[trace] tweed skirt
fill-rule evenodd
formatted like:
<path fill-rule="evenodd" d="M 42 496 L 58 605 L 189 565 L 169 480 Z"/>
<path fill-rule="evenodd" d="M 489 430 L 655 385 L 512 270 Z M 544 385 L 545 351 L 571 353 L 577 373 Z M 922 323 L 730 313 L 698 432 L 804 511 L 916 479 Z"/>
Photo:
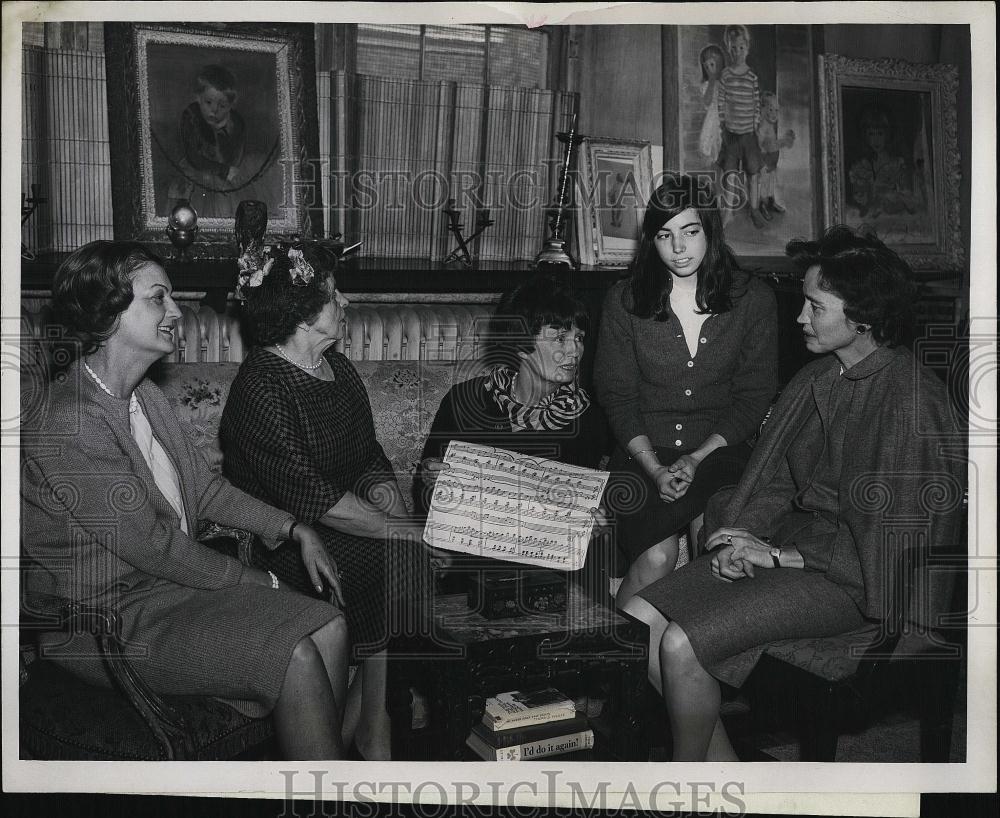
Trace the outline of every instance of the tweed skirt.
<path fill-rule="evenodd" d="M 746 444 L 716 449 L 704 459 L 695 473 L 695 478 L 684 495 L 673 502 L 662 501 L 654 484 L 638 464 L 617 447 L 607 467 L 613 476 L 605 493 L 605 503 L 616 520 L 618 546 L 627 556 L 629 565 L 653 545 L 680 531 L 704 511 L 709 498 L 720 489 L 737 483 L 747 462 L 750 450 Z M 680 456 L 693 450 L 678 450 L 667 447 L 656 447 L 657 456 L 664 465 L 670 465 Z"/>
<path fill-rule="evenodd" d="M 121 598 L 117 607 L 123 623 L 122 631 L 130 661 L 144 681 L 158 694 L 209 696 L 223 699 L 249 716 L 260 717 L 270 712 L 279 696 L 293 649 L 300 640 L 343 614 L 331 604 L 293 592 L 248 585 L 216 590 L 193 589 L 161 581 L 153 587 Z M 66 644 L 62 634 L 51 634 L 45 640 L 45 655 L 89 683 L 105 687 L 113 685 L 90 635 L 76 637 Z"/>
<path fill-rule="evenodd" d="M 741 686 L 770 642 L 782 639 L 831 636 L 861 627 L 866 621 L 848 592 L 819 572 L 796 569 L 757 569 L 755 577 L 729 582 L 712 575 L 710 554 L 706 554 L 645 588 L 637 594 L 683 629 L 702 667 L 721 681 L 734 687 Z"/>

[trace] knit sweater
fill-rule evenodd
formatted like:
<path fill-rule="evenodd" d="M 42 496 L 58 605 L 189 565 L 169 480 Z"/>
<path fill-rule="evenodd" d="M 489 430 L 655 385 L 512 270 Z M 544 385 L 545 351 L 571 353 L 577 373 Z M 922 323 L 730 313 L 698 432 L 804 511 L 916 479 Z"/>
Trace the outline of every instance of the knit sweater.
<path fill-rule="evenodd" d="M 77 363 L 47 391 L 48 400 L 33 417 L 25 417 L 22 428 L 22 548 L 38 567 L 28 573 L 27 582 L 32 590 L 83 600 L 113 599 L 152 591 L 164 583 L 204 589 L 220 589 L 241 583 L 242 564 L 196 541 L 180 530 L 177 514 L 160 491 L 130 431 L 128 400 L 115 399 L 103 392 Z M 213 472 L 185 434 L 162 392 L 146 379 L 134 390 L 156 437 L 170 457 L 178 475 L 186 515 L 193 535 L 202 519 L 248 529 L 260 535 L 269 547 L 277 547 L 292 517 L 234 488 L 225 478 Z"/>
<path fill-rule="evenodd" d="M 751 277 L 742 293 L 736 296 L 731 311 L 706 317 L 700 332 L 697 356 L 691 357 L 678 318 L 672 313 L 666 322 L 635 317 L 626 308 L 632 299 L 628 279 L 614 284 L 604 301 L 594 373 L 597 394 L 619 445 L 623 448 L 638 435 L 647 434 L 654 445 L 685 451 L 699 447 L 712 433 L 719 433 L 730 446 L 744 442 L 756 431 L 777 391 L 777 312 L 775 296 L 768 285 Z"/>
<path fill-rule="evenodd" d="M 718 101 L 719 119 L 723 128 L 734 134 L 752 133 L 757 126 L 760 118 L 760 96 L 758 79 L 755 73 L 750 69 L 738 74 L 728 67 L 722 71 L 719 83 Z"/>

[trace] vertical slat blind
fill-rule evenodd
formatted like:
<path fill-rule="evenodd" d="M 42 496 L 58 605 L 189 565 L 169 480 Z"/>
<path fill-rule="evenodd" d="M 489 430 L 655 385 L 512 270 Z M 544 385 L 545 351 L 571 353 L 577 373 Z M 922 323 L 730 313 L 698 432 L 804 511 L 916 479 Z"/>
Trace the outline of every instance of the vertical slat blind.
<path fill-rule="evenodd" d="M 493 223 L 479 240 L 479 259 L 486 261 L 528 261 L 535 257 L 546 234 L 545 209 L 551 203 L 560 148 L 554 134 L 569 127 L 575 101 L 574 95 L 554 91 L 447 82 L 425 82 L 332 72 L 318 84 L 330 96 L 318 105 L 331 125 L 324 127 L 321 146 L 323 165 L 349 174 L 329 206 L 327 222 L 349 242 L 363 239 L 365 256 L 441 261 L 455 245 L 442 210 L 450 197 L 456 200 L 466 237 L 474 231 L 479 206 L 489 209 Z"/>
<path fill-rule="evenodd" d="M 110 167 L 104 58 L 102 51 L 49 50 L 27 45 L 23 51 L 22 120 L 22 190 L 27 194 L 36 183 L 48 203 L 39 206 L 22 230 L 22 240 L 35 252 L 70 251 L 91 240 L 113 237 Z"/>

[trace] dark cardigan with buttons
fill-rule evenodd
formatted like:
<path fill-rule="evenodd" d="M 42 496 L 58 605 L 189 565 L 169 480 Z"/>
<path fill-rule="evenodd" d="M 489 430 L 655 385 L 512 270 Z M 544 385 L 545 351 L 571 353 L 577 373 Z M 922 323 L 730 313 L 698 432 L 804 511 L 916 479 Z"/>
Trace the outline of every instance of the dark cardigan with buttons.
<path fill-rule="evenodd" d="M 654 445 L 680 450 L 697 449 L 713 432 L 721 435 L 731 447 L 746 440 L 756 432 L 777 390 L 777 312 L 775 296 L 767 284 L 751 277 L 741 295 L 738 288 L 731 311 L 707 316 L 700 331 L 697 356 L 691 357 L 678 319 L 672 313 L 667 321 L 638 318 L 627 310 L 631 297 L 628 279 L 615 284 L 606 296 L 602 313 L 594 376 L 597 395 L 607 415 L 617 443 L 623 448 L 638 435 L 647 434 Z"/>

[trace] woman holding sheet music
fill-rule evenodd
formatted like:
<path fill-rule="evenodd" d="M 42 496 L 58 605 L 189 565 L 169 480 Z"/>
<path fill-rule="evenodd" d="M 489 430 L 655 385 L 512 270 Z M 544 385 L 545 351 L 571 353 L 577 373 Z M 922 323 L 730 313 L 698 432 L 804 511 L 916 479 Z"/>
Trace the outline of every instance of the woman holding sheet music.
<path fill-rule="evenodd" d="M 726 242 L 710 179 L 672 175 L 651 196 L 643 222 L 640 247 L 629 277 L 612 287 L 603 307 L 595 367 L 595 387 L 608 416 L 617 445 L 608 469 L 618 474 L 616 496 L 622 495 L 621 486 L 634 485 L 634 502 L 618 513 L 618 542 L 632 562 L 616 598 L 623 608 L 637 591 L 673 570 L 678 556 L 678 534 L 691 523 L 693 537 L 708 498 L 719 488 L 736 483 L 750 451 L 745 442 L 756 432 L 777 389 L 777 317 L 775 297 L 766 284 L 740 271 Z"/>
<path fill-rule="evenodd" d="M 414 486 L 416 507 L 426 513 L 438 473 L 446 466 L 442 460 L 452 439 L 475 443 L 594 469 L 605 453 L 607 443 L 606 416 L 579 383 L 579 369 L 590 322 L 585 305 L 568 289 L 550 277 L 538 276 L 503 297 L 491 322 L 488 372 L 457 384 L 444 397 L 432 424 Z M 604 553 L 592 540 L 584 572 L 595 593 L 606 593 L 606 581 L 600 579 Z M 452 561 L 453 568 L 474 569 L 499 566 L 493 561 L 467 555 Z"/>
<path fill-rule="evenodd" d="M 494 364 L 487 373 L 457 384 L 444 396 L 426 441 L 415 490 L 416 506 L 426 512 L 433 486 L 450 441 L 458 440 L 498 447 L 521 453 L 592 468 L 596 467 L 606 448 L 606 418 L 578 381 L 579 368 L 590 323 L 586 307 L 566 288 L 549 277 L 539 276 L 503 297 L 491 322 L 491 354 Z"/>
<path fill-rule="evenodd" d="M 225 449 L 224 470 L 234 484 L 316 526 L 326 548 L 342 569 L 348 623 L 356 661 L 364 660 L 348 701 L 347 732 L 357 725 L 357 748 L 368 761 L 389 759 L 389 726 L 385 703 L 385 646 L 397 622 L 419 623 L 429 593 L 427 551 L 421 543 L 422 527 L 410 520 L 392 468 L 376 438 L 369 401 L 363 383 L 347 358 L 333 349 L 344 330 L 346 300 L 337 289 L 334 274 L 337 259 L 316 248 L 258 247 L 253 244 L 241 258 L 237 297 L 242 299 L 244 324 L 256 343 L 242 364 L 227 399 L 220 430 Z M 302 584 L 302 570 L 295 554 L 278 549 L 268 567 L 291 584 Z"/>

